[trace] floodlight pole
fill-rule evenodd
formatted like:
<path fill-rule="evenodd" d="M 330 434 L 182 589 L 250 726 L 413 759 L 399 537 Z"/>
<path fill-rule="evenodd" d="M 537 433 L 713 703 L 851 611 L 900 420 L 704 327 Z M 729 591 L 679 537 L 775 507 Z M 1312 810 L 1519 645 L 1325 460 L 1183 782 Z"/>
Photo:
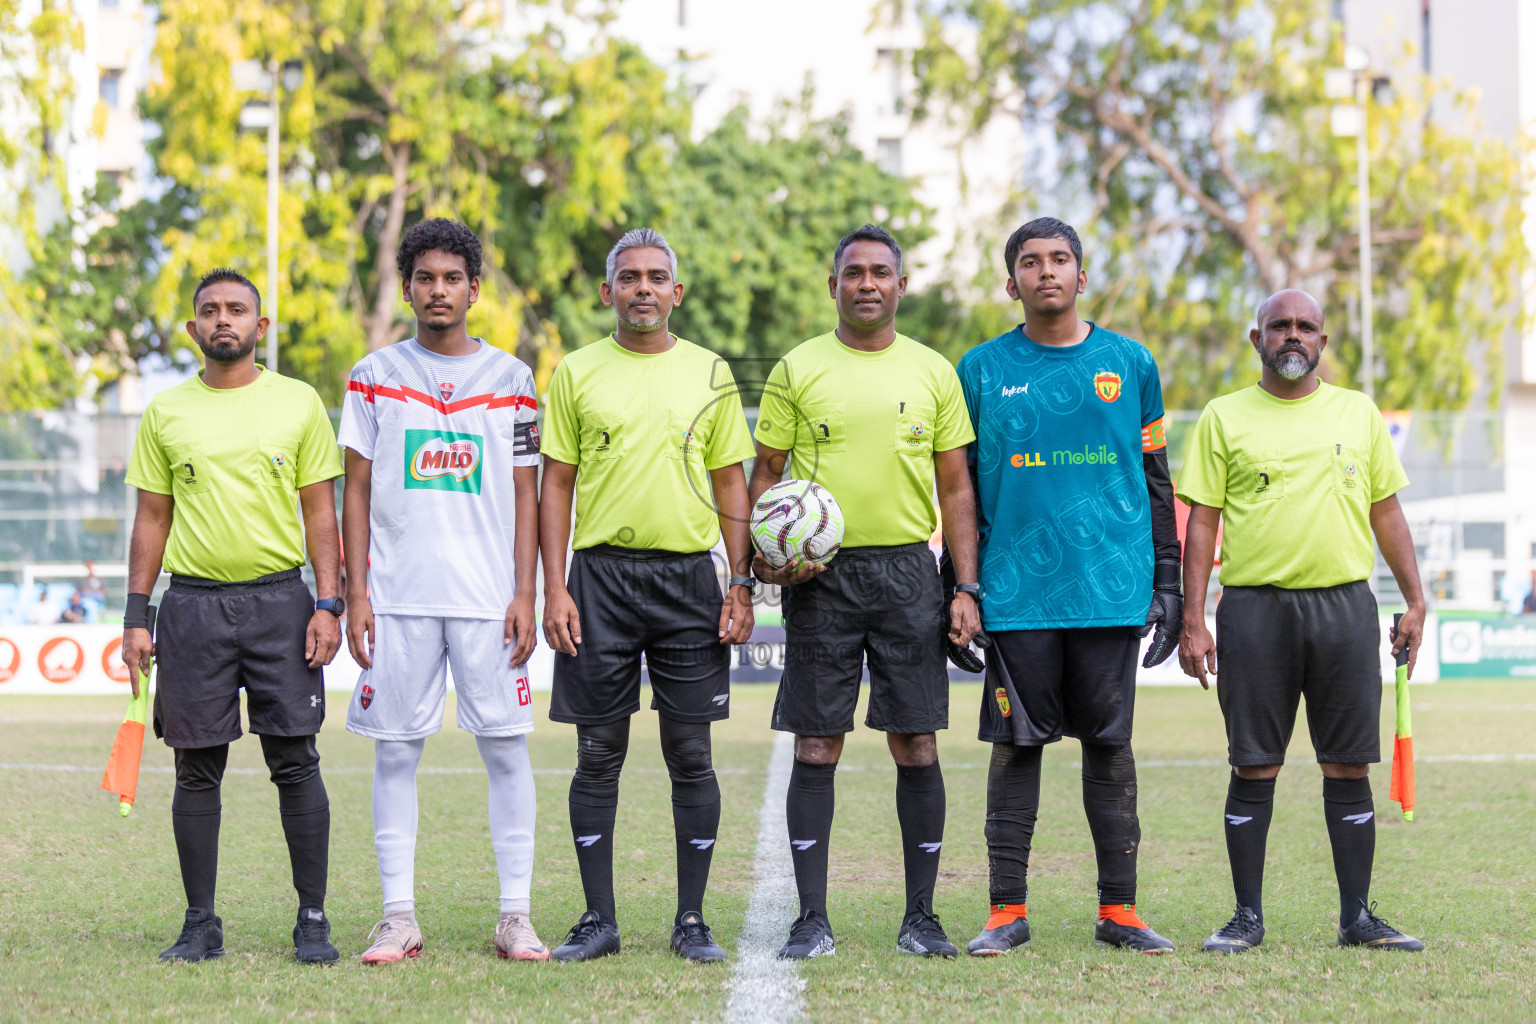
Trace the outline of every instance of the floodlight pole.
<path fill-rule="evenodd" d="M 269 65 L 271 79 L 270 92 L 270 118 L 267 128 L 267 177 L 266 278 L 269 325 L 266 340 L 265 366 L 275 372 L 278 366 L 279 302 L 278 265 L 278 176 L 279 154 L 279 66 L 275 58 Z"/>
<path fill-rule="evenodd" d="M 1360 248 L 1362 377 L 1363 389 L 1366 396 L 1374 400 L 1375 359 L 1373 321 L 1373 274 L 1370 203 L 1368 119 L 1370 78 L 1367 74 L 1358 76 L 1357 87 L 1360 116 L 1357 138 L 1357 189 L 1359 244 Z"/>

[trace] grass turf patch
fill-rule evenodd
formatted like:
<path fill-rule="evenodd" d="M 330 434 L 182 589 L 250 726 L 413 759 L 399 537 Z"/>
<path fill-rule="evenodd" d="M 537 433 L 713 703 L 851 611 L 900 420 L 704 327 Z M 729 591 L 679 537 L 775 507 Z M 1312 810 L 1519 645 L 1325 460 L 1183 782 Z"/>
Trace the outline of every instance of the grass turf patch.
<path fill-rule="evenodd" d="M 1139 908 L 1180 949 L 1161 959 L 1094 947 L 1094 856 L 1081 806 L 1077 743 L 1070 740 L 1048 749 L 1031 868 L 1031 946 L 1006 958 L 933 963 L 897 952 L 903 885 L 891 763 L 882 737 L 861 728 L 850 737 L 837 780 L 837 817 L 831 844 L 830 914 L 839 939 L 836 957 L 803 965 L 809 1020 L 1081 1020 L 1123 1014 L 1143 1020 L 1529 1019 L 1536 996 L 1536 915 L 1532 911 L 1536 793 L 1535 753 L 1536 693 L 1527 683 L 1453 683 L 1415 688 L 1420 819 L 1407 826 L 1387 798 L 1385 765 L 1373 772 L 1379 825 L 1374 893 L 1384 917 L 1431 944 L 1424 955 L 1337 950 L 1332 941 L 1337 905 L 1316 770 L 1303 726 L 1280 779 L 1268 857 L 1265 946 L 1241 958 L 1203 955 L 1198 944 L 1232 909 L 1221 822 L 1227 772 L 1215 694 L 1184 687 L 1139 690 L 1136 735 L 1143 836 Z M 97 783 L 123 704 L 122 699 L 0 696 L 0 903 L 11 926 L 0 940 L 0 1019 L 397 1020 L 720 1020 L 730 970 L 684 965 L 667 950 L 676 894 L 669 788 L 650 711 L 637 717 L 622 788 L 615 861 L 624 954 L 592 965 L 507 964 L 490 947 L 498 891 L 484 808 L 486 786 L 472 738 L 450 726 L 428 742 L 421 778 L 416 900 L 428 947 L 421 961 L 366 970 L 356 961 L 380 903 L 370 821 L 371 743 L 344 732 L 337 713 L 320 740 L 333 817 L 329 911 L 343 962 L 331 968 L 302 967 L 290 960 L 294 902 L 274 792 L 253 738 L 234 744 L 225 786 L 219 900 L 229 954 L 222 962 L 165 967 L 154 956 L 177 936 L 183 904 L 169 822 L 170 751 L 148 742 L 138 806 L 125 822 Z M 737 686 L 732 720 L 715 728 L 724 810 L 706 911 L 720 943 L 733 952 L 750 890 L 757 822 L 772 737 L 766 726 L 773 687 Z M 957 945 L 976 934 L 988 913 L 983 818 L 987 748 L 973 739 L 979 686 L 954 687 L 951 730 L 939 738 L 950 806 L 936 908 Z M 546 944 L 556 945 L 583 907 L 564 803 L 574 752 L 574 730 L 542 721 L 530 741 L 540 803 L 533 920 Z M 1390 739 L 1390 691 L 1386 694 L 1382 735 Z"/>

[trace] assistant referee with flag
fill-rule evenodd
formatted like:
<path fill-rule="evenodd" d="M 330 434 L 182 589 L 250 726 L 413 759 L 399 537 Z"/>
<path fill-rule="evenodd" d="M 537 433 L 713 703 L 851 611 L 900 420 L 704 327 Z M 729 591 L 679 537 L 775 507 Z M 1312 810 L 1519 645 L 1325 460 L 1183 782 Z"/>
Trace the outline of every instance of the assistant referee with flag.
<path fill-rule="evenodd" d="M 1250 339 L 1264 367 L 1259 384 L 1211 401 L 1203 412 L 1176 490 L 1191 509 L 1184 558 L 1185 612 L 1180 654 L 1182 668 L 1208 688 L 1207 671 L 1216 672 L 1232 770 L 1225 809 L 1226 835 L 1237 905 L 1232 918 L 1203 943 L 1206 950 L 1238 954 L 1259 945 L 1265 934 L 1261 896 L 1265 851 L 1275 786 L 1303 696 L 1311 738 L 1323 776 L 1323 804 L 1340 895 L 1338 945 L 1420 950 L 1424 944 L 1379 919 L 1368 899 L 1375 844 L 1374 808 L 1368 766 L 1379 761 L 1382 680 L 1378 610 L 1369 582 L 1374 567 L 1373 534 L 1408 606 L 1392 640 L 1394 654 L 1407 650 L 1411 667 L 1422 637 L 1425 607 L 1412 540 L 1396 495 L 1408 482 L 1381 415 L 1367 396 L 1323 383 L 1312 374 L 1327 343 L 1320 306 L 1305 292 L 1286 289 L 1261 303 Z M 1218 523 L 1223 527 L 1221 594 L 1214 641 L 1203 618 Z"/>
<path fill-rule="evenodd" d="M 139 491 L 129 557 L 129 591 L 124 620 L 123 659 L 130 668 L 148 672 L 152 656 L 160 665 L 153 714 L 155 731 L 176 753 L 172 823 L 188 907 L 180 936 L 160 959 L 196 961 L 224 955 L 222 922 L 214 911 L 223 777 L 230 743 L 241 735 L 239 690 L 246 691 L 250 729 L 258 735 L 277 795 L 300 907 L 293 935 L 296 958 L 307 963 L 337 960 L 324 913 L 330 819 L 315 740 L 324 718 L 322 667 L 330 662 L 340 644 L 339 551 L 333 480 L 342 473 L 338 447 L 321 399 L 312 387 L 257 365 L 253 349 L 269 327 L 253 284 L 235 271 L 220 268 L 204 276 L 193 295 L 195 318 L 185 325 L 206 358 L 203 372 L 151 400 L 139 428 L 125 482 Z M 173 577 L 162 599 L 154 641 L 148 630 L 147 602 L 163 565 Z M 315 601 L 301 576 L 307 546 L 321 600 Z"/>

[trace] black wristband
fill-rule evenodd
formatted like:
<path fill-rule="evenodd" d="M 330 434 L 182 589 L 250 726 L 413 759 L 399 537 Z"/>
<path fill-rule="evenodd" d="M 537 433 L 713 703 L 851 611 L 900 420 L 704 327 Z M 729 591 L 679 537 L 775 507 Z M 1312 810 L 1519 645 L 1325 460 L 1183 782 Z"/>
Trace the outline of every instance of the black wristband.
<path fill-rule="evenodd" d="M 1154 570 L 1153 590 L 1158 591 L 1168 591 L 1179 592 L 1181 581 L 1181 564 L 1176 561 L 1156 561 Z"/>
<path fill-rule="evenodd" d="M 137 628 L 150 629 L 149 608 L 150 595 L 130 593 L 127 597 L 123 620 L 124 629 Z"/>

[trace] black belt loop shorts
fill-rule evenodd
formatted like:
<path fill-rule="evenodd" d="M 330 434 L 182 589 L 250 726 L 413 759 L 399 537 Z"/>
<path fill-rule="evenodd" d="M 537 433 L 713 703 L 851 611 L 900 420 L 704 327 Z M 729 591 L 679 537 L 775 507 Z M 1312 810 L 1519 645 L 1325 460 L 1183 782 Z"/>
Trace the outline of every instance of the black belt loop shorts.
<path fill-rule="evenodd" d="M 786 636 L 785 666 L 773 711 L 772 728 L 804 736 L 840 735 L 852 731 L 866 654 L 871 684 L 866 727 L 888 733 L 925 734 L 948 728 L 949 682 L 942 642 L 943 598 L 936 560 L 925 543 L 883 547 L 844 547 L 823 573 L 802 584 L 784 588 L 782 601 Z"/>
<path fill-rule="evenodd" d="M 640 655 L 644 654 L 653 695 L 652 708 L 679 722 L 710 722 L 728 718 L 730 647 L 719 642 L 719 619 L 724 599 L 710 552 L 686 553 L 599 545 L 574 551 L 566 581 L 580 618 L 582 640 L 576 658 L 556 651 L 549 714 L 553 721 L 596 726 L 624 719 L 640 710 Z"/>
<path fill-rule="evenodd" d="M 322 669 L 309 667 L 305 655 L 307 626 L 315 611 L 313 598 L 297 568 L 246 581 L 226 582 L 174 575 L 160 602 L 155 635 L 157 673 L 153 715 L 155 734 L 177 749 L 209 747 L 231 742 L 241 737 L 239 690 L 245 688 L 250 731 L 259 735 L 286 737 L 313 735 L 320 730 L 325 714 Z"/>
<path fill-rule="evenodd" d="M 1380 711 L 1383 685 L 1378 608 L 1366 580 L 1326 588 L 1288 589 L 1272 586 L 1236 586 L 1224 588 L 1217 610 L 1218 694 L 1229 740 L 1229 763 L 1235 766 L 1283 765 L 1301 697 L 1305 696 L 1308 727 L 1319 763 L 1365 764 L 1380 762 Z"/>

